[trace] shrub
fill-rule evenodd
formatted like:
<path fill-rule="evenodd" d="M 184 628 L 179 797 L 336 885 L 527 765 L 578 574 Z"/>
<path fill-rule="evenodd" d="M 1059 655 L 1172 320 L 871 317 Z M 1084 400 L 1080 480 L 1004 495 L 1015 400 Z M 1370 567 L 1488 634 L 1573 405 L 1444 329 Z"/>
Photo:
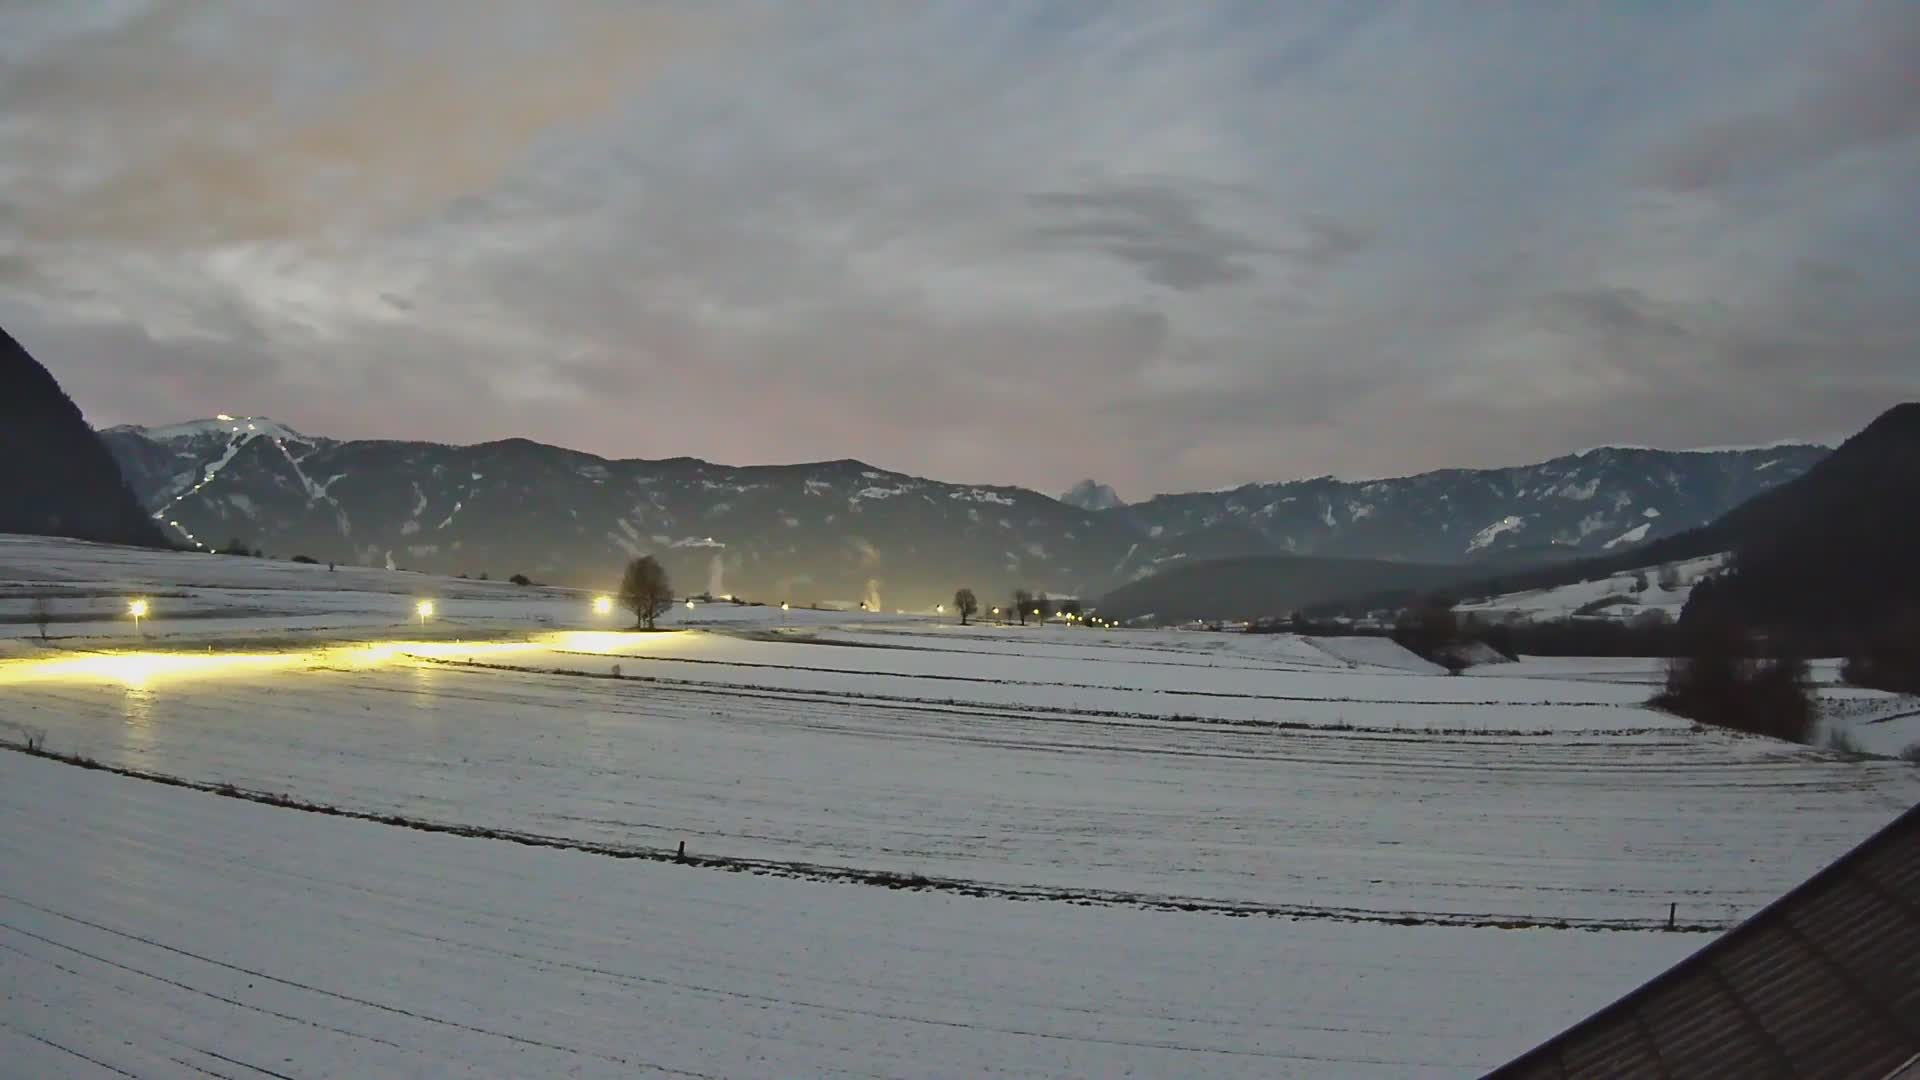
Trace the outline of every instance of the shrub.
<path fill-rule="evenodd" d="M 1811 737 L 1815 716 L 1805 660 L 1789 654 L 1759 661 L 1748 659 L 1741 635 L 1728 628 L 1698 629 L 1690 653 L 1670 662 L 1664 691 L 1653 699 L 1653 704 L 1698 722 L 1804 744 Z"/>
<path fill-rule="evenodd" d="M 517 586 L 528 586 L 532 584 L 531 579 L 523 574 L 517 573 L 508 578 L 509 582 Z"/>
<path fill-rule="evenodd" d="M 1461 639 L 1458 619 L 1450 607 L 1438 603 L 1402 613 L 1396 623 L 1392 636 L 1395 641 L 1415 654 L 1438 663 L 1442 654 Z"/>
<path fill-rule="evenodd" d="M 1915 742 L 1902 749 L 1898 755 L 1901 760 L 1911 763 L 1920 764 L 1920 742 Z"/>
<path fill-rule="evenodd" d="M 313 565 L 318 565 L 318 559 L 302 554 L 297 554 L 289 560 L 294 563 Z"/>
<path fill-rule="evenodd" d="M 1853 756 L 1864 756 L 1864 751 L 1858 742 L 1847 729 L 1832 726 L 1826 733 L 1823 743 L 1825 749 L 1838 753 Z"/>

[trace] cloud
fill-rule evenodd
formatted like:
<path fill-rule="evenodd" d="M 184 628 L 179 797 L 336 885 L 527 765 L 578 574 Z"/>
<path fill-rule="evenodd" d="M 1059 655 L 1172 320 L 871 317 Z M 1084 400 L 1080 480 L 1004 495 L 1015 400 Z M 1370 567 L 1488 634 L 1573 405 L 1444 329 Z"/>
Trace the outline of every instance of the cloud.
<path fill-rule="evenodd" d="M 1653 180 L 1676 190 L 1711 189 L 1742 182 L 1762 181 L 1823 158 L 1910 140 L 1920 135 L 1920 15 L 1920 7 L 1903 0 L 1879 0 L 1841 20 L 1834 39 L 1804 61 L 1795 85 L 1777 107 L 1714 119 L 1660 150 L 1654 159 Z"/>
<path fill-rule="evenodd" d="M 340 226 L 381 226 L 495 184 L 556 127 L 586 125 L 627 99 L 698 35 L 684 22 L 655 7 L 557 3 L 531 23 L 503 5 L 436 2 L 399 7 L 354 1 L 269 12 L 160 0 L 116 24 L 76 33 L 70 41 L 7 67 L 0 88 L 16 115 L 14 145 L 46 156 L 57 168 L 26 174 L 37 204 L 26 229 L 29 240 L 113 243 L 158 248 L 317 236 Z"/>
<path fill-rule="evenodd" d="M 1037 193 L 1029 197 L 1034 206 L 1055 220 L 1034 227 L 1032 234 L 1038 245 L 1099 252 L 1134 266 L 1150 281 L 1177 290 L 1194 290 L 1246 280 L 1256 276 L 1259 256 L 1287 261 L 1305 269 L 1325 269 L 1363 249 L 1367 238 L 1364 230 L 1330 221 L 1302 221 L 1291 240 L 1259 237 L 1253 230 L 1259 226 L 1224 227 L 1208 221 L 1202 203 L 1205 186 L 1163 181 L 1071 191 Z"/>
<path fill-rule="evenodd" d="M 938 476 L 1057 489 L 1090 474 L 1130 494 L 1331 472 L 1368 475 L 1526 460 L 1607 440 L 1683 445 L 1842 431 L 1920 387 L 1912 295 L 1920 275 L 1911 5 L 1761 3 L 1658 12 L 1618 7 L 1436 19 L 1403 5 L 1344 5 L 1326 17 L 1278 4 L 1120 2 L 1038 10 L 933 0 L 855 10 L 829 5 L 373 3 L 269 6 L 127 0 L 116 5 L 0 5 L 0 318 L 54 368 L 97 422 L 162 422 L 215 411 L 262 413 L 315 433 L 471 441 L 521 435 L 610 455 L 761 461 L 851 457 Z"/>

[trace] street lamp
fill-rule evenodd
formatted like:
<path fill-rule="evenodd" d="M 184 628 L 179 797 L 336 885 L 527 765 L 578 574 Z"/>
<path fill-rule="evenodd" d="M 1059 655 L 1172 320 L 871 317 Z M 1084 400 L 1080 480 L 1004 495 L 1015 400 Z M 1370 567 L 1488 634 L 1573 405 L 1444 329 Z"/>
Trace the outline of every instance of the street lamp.
<path fill-rule="evenodd" d="M 686 602 L 686 606 L 688 610 L 694 610 L 696 606 L 694 599 L 688 599 Z"/>
<path fill-rule="evenodd" d="M 137 633 L 140 629 L 140 620 L 148 614 L 149 608 L 148 602 L 144 599 L 135 599 L 128 604 L 128 613 L 134 620 Z"/>
<path fill-rule="evenodd" d="M 422 599 L 416 605 L 416 612 L 419 618 L 420 624 L 424 627 L 426 620 L 434 614 L 435 607 L 432 601 Z"/>
<path fill-rule="evenodd" d="M 597 596 L 592 603 L 592 608 L 595 614 L 602 615 L 610 615 L 613 609 L 613 604 L 611 598 L 606 596 Z"/>

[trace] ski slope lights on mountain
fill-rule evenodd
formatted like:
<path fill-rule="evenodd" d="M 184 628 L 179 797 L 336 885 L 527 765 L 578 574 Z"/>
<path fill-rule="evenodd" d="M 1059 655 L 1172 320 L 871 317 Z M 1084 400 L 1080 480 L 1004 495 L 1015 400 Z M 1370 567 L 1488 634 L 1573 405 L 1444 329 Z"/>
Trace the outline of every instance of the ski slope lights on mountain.
<path fill-rule="evenodd" d="M 262 1067 L 289 1075 L 386 1073 L 903 1073 L 926 1061 L 1048 1075 L 1474 1075 L 1589 1012 L 1765 903 L 1920 798 L 1920 769 L 1703 730 L 1643 707 L 1643 683 L 1513 664 L 1516 675 L 1433 676 L 1387 641 L 979 625 L 916 617 L 711 605 L 674 609 L 669 633 L 620 634 L 573 591 L 18 539 L 0 545 L 0 684 L 9 706 L 0 736 L 206 789 L 189 790 L 0 753 L 0 985 L 25 1006 L 0 1028 L 0 1056 L 78 1073 L 90 1058 L 141 1076 Z M 34 594 L 58 590 L 65 604 L 152 596 L 144 644 L 111 608 L 84 609 L 41 642 L 27 612 Z M 250 791 L 331 808 L 351 819 L 244 801 Z M 440 604 L 426 626 L 411 615 L 421 596 Z M 1661 932 L 1676 901 L 1682 932 Z M 696 865 L 672 865 L 682 840 Z"/>

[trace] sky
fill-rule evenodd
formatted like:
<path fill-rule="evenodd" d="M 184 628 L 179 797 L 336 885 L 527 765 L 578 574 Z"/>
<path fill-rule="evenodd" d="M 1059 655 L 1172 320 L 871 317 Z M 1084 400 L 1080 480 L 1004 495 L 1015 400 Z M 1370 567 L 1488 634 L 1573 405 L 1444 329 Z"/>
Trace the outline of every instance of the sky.
<path fill-rule="evenodd" d="M 471 442 L 521 435 L 613 457 L 692 456 L 738 464 L 846 458 L 953 481 L 1021 484 L 1054 493 L 1089 475 L 1130 497 L 1313 475 L 1372 476 L 1525 462 L 1608 442 L 1677 447 L 1843 436 L 1920 389 L 1920 10 L 1912 0 L 1581 5 L 1210 2 L 499 3 L 476 0 L 282 2 L 0 0 L 0 323 L 51 369 L 96 426 L 261 414 L 313 434 Z"/>

